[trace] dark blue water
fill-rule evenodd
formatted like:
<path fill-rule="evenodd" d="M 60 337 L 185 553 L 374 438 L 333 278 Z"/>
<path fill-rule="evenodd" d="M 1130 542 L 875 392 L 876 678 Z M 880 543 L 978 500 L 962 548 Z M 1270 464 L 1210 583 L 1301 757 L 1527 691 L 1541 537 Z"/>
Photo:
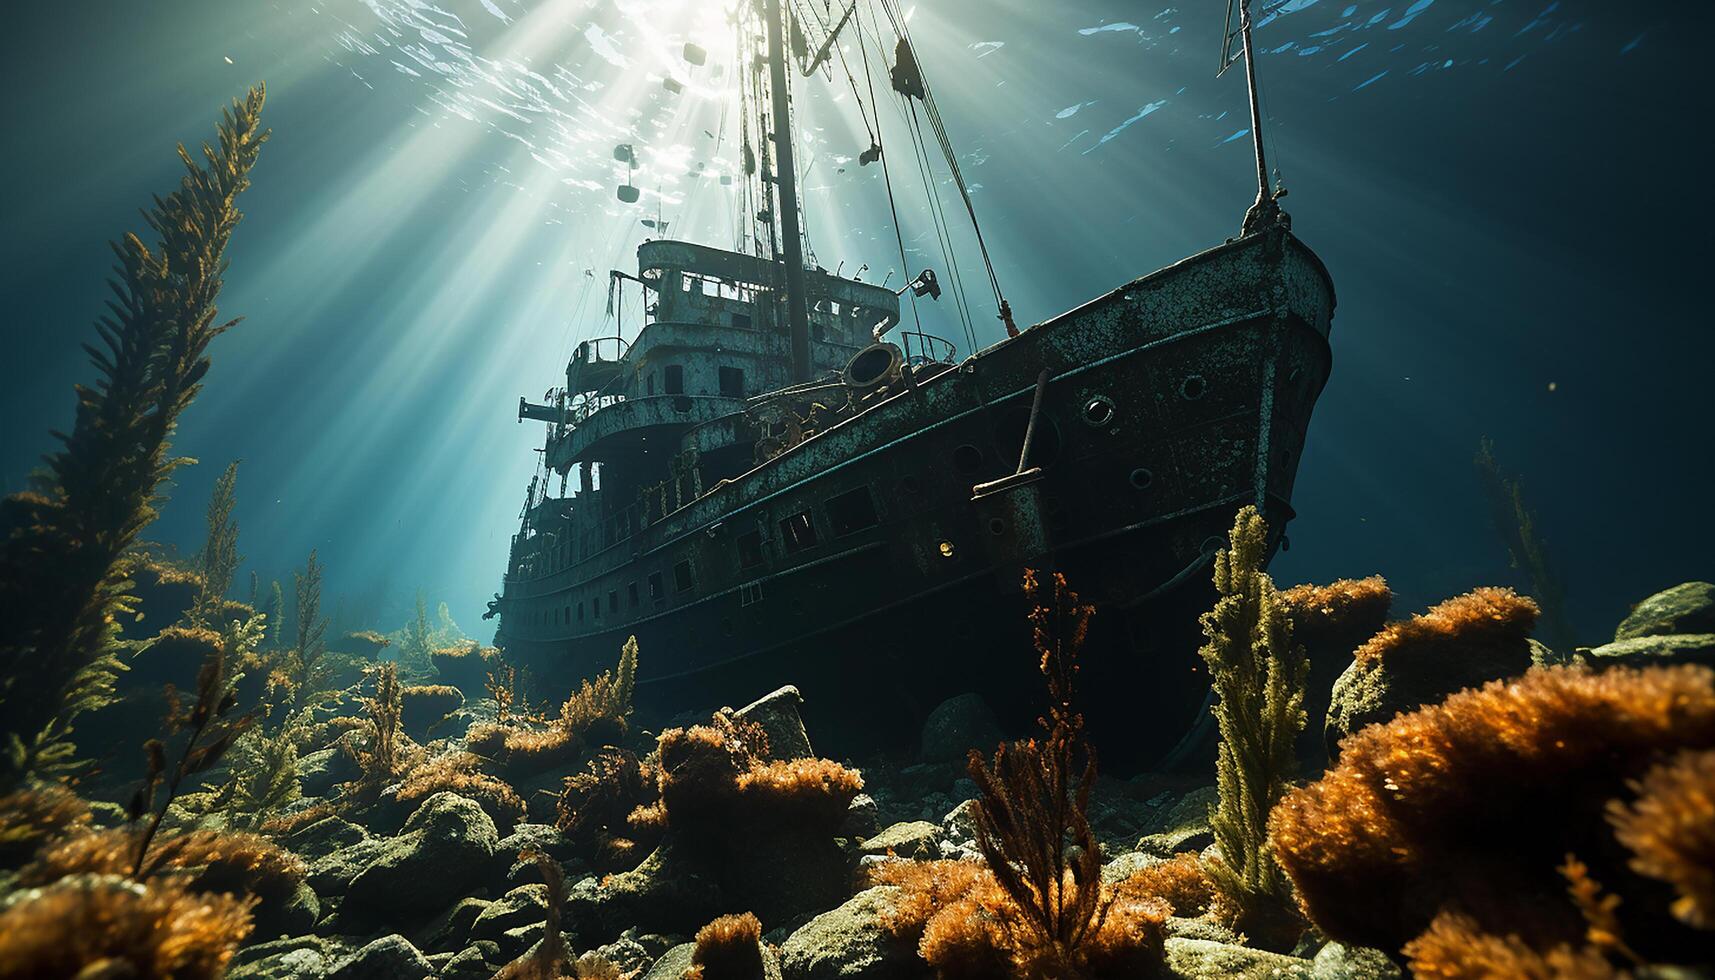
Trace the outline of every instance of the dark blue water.
<path fill-rule="evenodd" d="M 6 111 L 0 167 L 0 397 L 6 423 L 0 474 L 15 489 L 71 411 L 70 384 L 89 375 L 79 349 L 102 302 L 108 239 L 137 225 L 135 209 L 176 179 L 172 143 L 204 139 L 223 101 L 266 79 L 273 137 L 245 200 L 222 310 L 247 320 L 217 343 L 206 392 L 179 430 L 178 449 L 204 462 L 182 472 L 154 537 L 190 552 L 200 543 L 203 500 L 224 462 L 240 457 L 241 548 L 265 584 L 319 549 L 348 628 L 399 625 L 416 590 L 447 603 L 468 631 L 498 582 L 541 432 L 513 421 L 517 399 L 554 386 L 575 340 L 613 330 L 602 314 L 606 269 L 630 267 L 647 218 L 668 220 L 673 235 L 731 244 L 732 198 L 710 175 L 732 167 L 731 119 L 721 129 L 722 79 L 676 59 L 687 37 L 719 50 L 720 16 L 695 3 L 337 0 L 196 0 L 146 5 L 95 0 L 8 12 L 0 79 Z M 1698 64 L 1711 19 L 1704 4 L 1449 0 L 1396 2 L 1259 4 L 1267 137 L 1299 234 L 1323 256 L 1338 286 L 1334 376 L 1318 407 L 1300 472 L 1290 550 L 1274 567 L 1282 583 L 1383 572 L 1408 611 L 1483 582 L 1521 585 L 1490 525 L 1470 459 L 1484 434 L 1524 484 L 1568 585 L 1573 621 L 1587 642 L 1603 639 L 1630 602 L 1671 583 L 1710 575 L 1708 380 L 1714 347 L 1706 305 L 1709 94 Z M 1224 4 L 924 2 L 906 8 L 1004 287 L 1022 322 L 1040 320 L 1232 235 L 1256 188 L 1240 73 L 1214 78 Z M 852 161 L 868 142 L 843 72 L 799 84 L 806 218 L 818 262 L 881 277 L 901 264 L 877 170 Z M 901 137 L 894 157 L 908 265 L 949 270 Z M 1002 336 L 966 224 L 956 221 L 955 249 L 979 346 Z M 639 146 L 638 206 L 616 202 L 615 142 Z M 923 326 L 970 348 L 951 297 L 921 311 Z M 684 94 L 662 89 L 664 71 L 690 83 Z M 881 121 L 890 141 L 901 120 L 888 104 Z"/>

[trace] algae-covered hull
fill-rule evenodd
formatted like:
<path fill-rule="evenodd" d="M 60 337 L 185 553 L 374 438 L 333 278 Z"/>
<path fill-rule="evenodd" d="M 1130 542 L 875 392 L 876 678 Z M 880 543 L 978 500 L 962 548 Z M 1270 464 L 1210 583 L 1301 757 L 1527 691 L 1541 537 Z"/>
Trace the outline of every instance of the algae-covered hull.
<path fill-rule="evenodd" d="M 552 687 L 609 666 L 626 636 L 636 634 L 643 649 L 639 697 L 645 711 L 742 701 L 782 682 L 796 683 L 817 705 L 817 717 L 838 744 L 886 743 L 916 729 L 907 723 L 953 692 L 982 690 L 1006 713 L 1027 711 L 1039 692 L 1018 583 L 1025 567 L 1060 570 L 1098 610 L 1085 663 L 1086 689 L 1093 700 L 1121 699 L 1144 754 L 1171 747 L 1198 716 L 1208 687 L 1196 657 L 1195 613 L 1207 593 L 1207 565 L 1238 507 L 1255 501 L 1277 530 L 1291 518 L 1291 490 L 1311 413 L 1330 371 L 1331 280 L 1315 255 L 1286 230 L 1276 228 L 1219 246 L 1149 275 L 919 380 L 733 479 L 723 481 L 614 547 L 558 570 L 507 577 L 496 644 Z M 973 499 L 973 487 L 1015 472 L 1039 378 L 1046 377 L 1027 464 L 1041 473 L 1022 487 Z"/>

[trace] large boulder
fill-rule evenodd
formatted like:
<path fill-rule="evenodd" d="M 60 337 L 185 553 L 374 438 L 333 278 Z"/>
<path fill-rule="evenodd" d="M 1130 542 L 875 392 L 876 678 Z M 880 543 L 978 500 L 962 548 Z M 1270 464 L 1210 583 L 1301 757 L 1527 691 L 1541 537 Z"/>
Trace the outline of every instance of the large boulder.
<path fill-rule="evenodd" d="M 513 889 L 500 898 L 488 904 L 475 918 L 469 933 L 470 939 L 495 941 L 505 946 L 501 938 L 507 931 L 546 921 L 549 901 L 548 888 L 542 884 L 526 884 Z"/>
<path fill-rule="evenodd" d="M 314 862 L 345 848 L 351 847 L 368 839 L 368 834 L 361 826 L 336 816 L 331 815 L 294 829 L 280 839 L 280 843 L 305 860 Z"/>
<path fill-rule="evenodd" d="M 963 762 L 972 748 L 989 753 L 1005 738 L 1000 725 L 988 704 L 976 693 L 965 693 L 946 700 L 931 711 L 922 728 L 919 755 L 923 762 Z"/>
<path fill-rule="evenodd" d="M 1312 966 L 1313 980 L 1398 980 L 1402 975 L 1398 966 L 1381 950 L 1347 946 L 1337 942 L 1330 942 L 1315 954 Z"/>
<path fill-rule="evenodd" d="M 933 972 L 917 954 L 915 944 L 890 932 L 882 925 L 898 889 L 889 885 L 866 889 L 835 909 L 816 916 L 789 936 L 781 947 L 781 971 L 785 980 L 843 980 L 848 977 L 869 980 L 918 980 L 932 976 Z"/>
<path fill-rule="evenodd" d="M 235 954 L 227 975 L 230 980 L 323 980 L 349 949 L 336 941 L 314 936 L 300 936 L 247 945 Z"/>
<path fill-rule="evenodd" d="M 1206 786 L 1188 792 L 1151 824 L 1153 832 L 1138 840 L 1138 850 L 1146 854 L 1162 858 L 1169 858 L 1178 853 L 1199 852 L 1215 842 L 1210 822 L 1210 814 L 1219 797 L 1215 786 Z"/>
<path fill-rule="evenodd" d="M 326 797 L 336 785 L 354 780 L 360 775 L 359 767 L 353 756 L 339 744 L 300 756 L 298 764 L 301 790 L 305 797 Z"/>
<path fill-rule="evenodd" d="M 426 980 L 435 974 L 435 969 L 419 950 L 401 935 L 391 934 L 374 940 L 339 962 L 326 980 Z"/>
<path fill-rule="evenodd" d="M 769 744 L 768 760 L 788 760 L 815 757 L 799 709 L 803 699 L 796 686 L 786 685 L 770 693 L 735 712 L 734 718 L 759 725 L 767 735 Z"/>
<path fill-rule="evenodd" d="M 902 858 L 928 860 L 939 856 L 938 846 L 943 830 L 938 824 L 925 821 L 912 821 L 894 824 L 875 835 L 864 840 L 859 849 L 863 855 L 891 855 Z"/>
<path fill-rule="evenodd" d="M 1715 634 L 1715 584 L 1704 582 L 1687 582 L 1655 594 L 1637 604 L 1616 630 L 1614 640 L 1621 641 L 1643 637 L 1676 634 Z"/>
<path fill-rule="evenodd" d="M 406 822 L 402 835 L 384 841 L 374 859 L 352 879 L 341 910 L 342 920 L 392 924 L 424 922 L 484 882 L 494 867 L 499 837 L 492 819 L 473 801 L 446 791 L 430 796 Z"/>

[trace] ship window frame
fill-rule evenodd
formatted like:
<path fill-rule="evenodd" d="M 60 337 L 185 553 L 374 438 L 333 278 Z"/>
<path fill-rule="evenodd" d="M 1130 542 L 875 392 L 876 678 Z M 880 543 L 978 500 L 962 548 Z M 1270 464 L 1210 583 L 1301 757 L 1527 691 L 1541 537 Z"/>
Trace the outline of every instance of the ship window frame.
<path fill-rule="evenodd" d="M 675 581 L 675 592 L 682 593 L 695 589 L 695 578 L 693 574 L 691 563 L 689 559 L 682 559 L 673 566 Z"/>
<path fill-rule="evenodd" d="M 741 608 L 750 606 L 761 601 L 764 597 L 762 579 L 741 585 L 740 592 Z"/>
<path fill-rule="evenodd" d="M 632 581 L 627 584 L 627 594 L 628 604 L 630 608 L 637 608 L 640 604 L 640 594 L 637 581 Z"/>
<path fill-rule="evenodd" d="M 584 603 L 580 600 L 576 605 L 576 622 L 580 624 L 584 622 Z"/>
<path fill-rule="evenodd" d="M 833 538 L 838 539 L 879 525 L 880 521 L 873 494 L 868 484 L 864 484 L 829 498 L 824 505 L 829 521 L 830 531 Z"/>
<path fill-rule="evenodd" d="M 663 367 L 663 393 L 667 395 L 684 395 L 685 391 L 684 366 L 677 364 L 670 364 Z"/>
<path fill-rule="evenodd" d="M 651 600 L 654 604 L 658 605 L 664 602 L 666 598 L 663 574 L 659 571 L 652 571 L 647 578 Z"/>
<path fill-rule="evenodd" d="M 619 607 L 619 593 L 617 589 L 613 589 L 608 591 L 608 607 L 610 614 L 617 614 Z"/>
<path fill-rule="evenodd" d="M 781 534 L 784 552 L 788 555 L 795 555 L 814 548 L 820 543 L 816 530 L 814 518 L 811 509 L 805 509 L 780 520 L 778 524 Z"/>
<path fill-rule="evenodd" d="M 748 313 L 731 313 L 731 328 L 749 330 L 754 329 L 752 316 Z"/>
<path fill-rule="evenodd" d="M 598 621 L 601 619 L 601 603 L 599 595 L 592 599 L 591 604 L 592 619 Z"/>
<path fill-rule="evenodd" d="M 721 396 L 731 398 L 744 398 L 746 381 L 744 368 L 730 365 L 719 365 L 718 370 L 718 389 Z"/>
<path fill-rule="evenodd" d="M 763 543 L 763 536 L 760 529 L 753 529 L 737 536 L 735 544 L 740 572 L 763 566 L 766 562 L 766 554 Z M 750 551 L 753 544 L 755 551 Z"/>

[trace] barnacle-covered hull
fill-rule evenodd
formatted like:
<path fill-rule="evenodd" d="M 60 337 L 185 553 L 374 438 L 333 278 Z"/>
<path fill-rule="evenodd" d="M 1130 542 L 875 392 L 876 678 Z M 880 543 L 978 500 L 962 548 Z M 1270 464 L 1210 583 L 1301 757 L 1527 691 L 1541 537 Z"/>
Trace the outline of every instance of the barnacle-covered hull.
<path fill-rule="evenodd" d="M 1290 520 L 1292 485 L 1312 410 L 1330 371 L 1331 280 L 1315 255 L 1284 229 L 1274 228 L 1189 257 L 917 381 L 735 478 L 723 481 L 615 548 L 551 574 L 508 577 L 496 642 L 538 677 L 561 683 L 610 665 L 625 637 L 634 633 L 645 651 L 638 694 L 646 711 L 739 701 L 779 683 L 795 683 L 814 701 L 824 737 L 853 746 L 915 736 L 914 720 L 949 694 L 980 690 L 1007 714 L 1028 711 L 1039 694 L 1018 585 L 1024 567 L 1061 570 L 1098 610 L 1084 664 L 1092 720 L 1101 701 L 1119 703 L 1144 755 L 1168 750 L 1194 725 L 1208 688 L 1196 654 L 1196 610 L 1207 607 L 1207 565 L 1237 507 L 1255 501 L 1276 530 Z M 973 500 L 973 489 L 1016 470 L 1039 376 L 1046 372 L 1041 408 L 1027 461 L 1040 478 Z M 586 600 L 602 613 L 585 618 Z"/>

